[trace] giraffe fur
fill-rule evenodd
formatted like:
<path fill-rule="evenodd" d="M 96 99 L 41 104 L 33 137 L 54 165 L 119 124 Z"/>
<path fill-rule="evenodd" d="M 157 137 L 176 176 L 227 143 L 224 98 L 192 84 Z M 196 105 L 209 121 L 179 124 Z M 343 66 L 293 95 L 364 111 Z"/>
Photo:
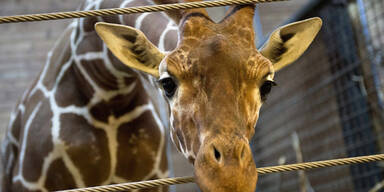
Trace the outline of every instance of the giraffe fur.
<path fill-rule="evenodd" d="M 151 13 L 77 19 L 69 26 L 69 31 L 48 56 L 47 62 L 38 78 L 21 102 L 12 120 L 2 152 L 7 171 L 2 187 L 3 191 L 45 191 L 165 177 L 169 174 L 165 149 L 166 128 L 170 127 L 170 136 L 176 147 L 193 164 L 196 181 L 203 192 L 250 192 L 255 190 L 258 176 L 249 145 L 249 140 L 255 132 L 254 128 L 259 116 L 260 108 L 274 85 L 274 73 L 293 62 L 307 49 L 321 27 L 321 19 L 314 18 L 286 25 L 276 30 L 263 48 L 259 51 L 254 44 L 254 30 L 252 24 L 254 5 L 232 6 L 222 21 L 216 23 L 210 19 L 205 9 L 178 10 L 161 13 Z M 117 1 L 87 0 L 83 10 L 113 7 L 146 5 L 148 1 L 138 0 Z M 180 2 L 175 0 L 154 0 L 155 4 Z M 167 188 L 158 188 L 153 191 L 163 191 Z M 97 38 L 96 32 L 100 35 L 101 39 Z"/>
<path fill-rule="evenodd" d="M 158 100 L 154 101 L 153 95 L 148 95 L 146 88 L 155 84 L 153 78 L 127 68 L 117 60 L 95 34 L 92 23 L 111 19 L 98 17 L 96 21 L 92 19 L 76 19 L 71 23 L 53 48 L 48 54 L 47 61 L 35 83 L 25 93 L 15 110 L 11 115 L 8 131 L 2 146 L 2 155 L 6 154 L 7 159 L 3 159 L 3 178 L 1 191 L 46 191 L 66 189 L 167 177 L 169 173 L 167 166 L 166 147 L 166 138 L 165 134 L 167 126 L 161 107 L 165 103 Z M 152 34 L 148 19 L 157 16 L 164 25 L 164 31 L 155 32 L 154 38 L 158 38 L 158 46 L 164 51 L 172 49 L 172 44 L 165 45 L 165 38 L 176 43 L 177 36 L 169 36 L 169 31 L 177 35 L 177 29 L 174 23 L 169 21 L 165 15 L 159 13 L 155 14 L 144 14 L 140 16 L 119 16 L 112 19 L 119 23 L 132 23 L 132 19 L 136 19 L 132 26 L 145 29 Z M 131 159 L 137 158 L 140 162 L 140 157 L 127 158 L 132 165 L 122 166 L 121 145 L 134 147 L 125 149 L 135 156 L 146 155 L 148 160 L 142 159 L 142 161 L 152 162 L 142 174 L 137 170 L 132 176 L 128 176 L 138 162 Z M 104 146 L 88 143 L 97 148 L 104 148 L 104 153 L 90 148 L 87 150 L 95 156 L 86 163 L 77 163 L 82 156 L 76 150 L 84 153 L 84 143 L 80 140 L 83 136 L 76 138 L 80 134 L 88 134 L 91 140 L 103 143 Z M 30 152 L 31 144 L 40 139 L 50 147 L 37 163 L 30 159 L 31 154 L 38 155 Z M 88 0 L 84 5 L 83 10 L 106 8 L 112 5 L 101 0 Z M 130 107 L 121 111 L 113 111 L 114 102 L 128 97 L 129 102 L 139 101 L 143 97 L 140 102 L 123 104 Z M 146 153 L 141 154 L 137 138 L 146 138 L 152 148 L 148 149 Z M 92 166 L 92 162 L 106 168 L 97 172 L 87 171 L 80 167 L 88 163 Z M 135 0 L 118 1 L 120 8 L 149 2 Z M 85 94 L 79 94 L 73 89 L 68 89 L 75 83 L 82 84 Z M 45 138 L 34 138 L 30 136 L 32 131 L 40 132 L 49 130 Z M 137 131 L 132 136 L 122 135 L 122 129 L 132 129 Z M 76 122 L 83 131 L 78 133 L 71 127 L 70 122 Z M 91 39 L 96 39 L 96 46 L 88 47 Z M 108 74 L 108 79 L 101 79 L 100 72 Z M 151 132 L 147 133 L 146 126 L 151 127 Z M 90 178 L 98 175 L 104 175 L 97 179 Z M 167 189 L 159 188 L 152 191 L 163 191 Z M 90 64 L 101 65 L 96 68 Z M 110 114 L 101 113 L 109 110 Z M 42 119 L 37 124 L 36 118 Z M 45 125 L 44 130 L 38 126 Z M 72 133 L 64 133 L 69 129 Z M 128 141 L 122 144 L 122 139 Z M 143 121 L 150 121 L 144 125 Z M 79 146 L 72 146 L 77 142 Z M 125 175 L 122 171 L 129 172 Z M 73 77 L 73 73 L 79 76 Z"/>

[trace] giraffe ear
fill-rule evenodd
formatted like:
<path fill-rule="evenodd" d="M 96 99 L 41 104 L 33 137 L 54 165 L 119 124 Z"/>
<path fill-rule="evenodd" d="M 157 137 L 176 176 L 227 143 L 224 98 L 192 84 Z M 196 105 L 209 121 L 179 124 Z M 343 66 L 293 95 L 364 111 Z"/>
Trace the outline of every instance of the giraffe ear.
<path fill-rule="evenodd" d="M 292 23 L 279 28 L 273 32 L 270 36 L 269 40 L 265 43 L 261 49 L 261 54 L 271 60 L 274 66 L 275 71 L 279 70 L 293 62 L 300 57 L 309 46 L 316 36 L 320 29 L 322 25 L 322 20 L 317 17 L 305 20 Z"/>
<path fill-rule="evenodd" d="M 117 24 L 113 24 L 109 23 L 100 22 L 95 24 L 95 29 L 99 36 L 103 40 L 114 55 L 121 61 L 126 65 L 133 68 L 150 74 L 156 77 L 160 77 L 159 76 L 158 68 L 160 63 L 164 57 L 164 54 L 155 46 L 151 43 L 141 31 L 131 27 Z"/>

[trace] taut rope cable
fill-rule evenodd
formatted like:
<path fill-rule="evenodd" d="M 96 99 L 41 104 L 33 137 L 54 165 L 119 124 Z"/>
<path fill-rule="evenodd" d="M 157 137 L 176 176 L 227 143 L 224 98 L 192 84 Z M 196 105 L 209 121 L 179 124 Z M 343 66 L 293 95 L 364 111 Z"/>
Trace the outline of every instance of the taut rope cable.
<path fill-rule="evenodd" d="M 150 12 L 155 12 L 175 10 L 211 7 L 234 5 L 250 4 L 271 2 L 278 1 L 288 1 L 286 0 L 217 0 L 215 1 L 206 1 L 183 3 L 143 6 L 138 7 L 120 8 L 83 11 L 62 12 L 41 14 L 21 15 L 0 17 L 0 24 L 7 23 L 27 22 L 36 21 L 53 20 L 100 16 L 105 16 L 126 14 Z M 321 161 L 302 163 L 286 165 L 258 168 L 258 174 L 260 175 L 272 173 L 320 168 L 335 166 L 361 163 L 365 163 L 384 160 L 384 154 L 379 154 L 377 155 L 363 156 L 357 157 L 337 159 Z M 171 178 L 154 180 L 128 183 L 102 186 L 60 191 L 61 192 L 118 192 L 137 189 L 150 188 L 161 186 L 187 183 L 194 182 L 194 177 L 177 177 L 175 178 Z"/>
<path fill-rule="evenodd" d="M 376 155 L 364 156 L 357 157 L 328 160 L 295 164 L 257 168 L 259 176 L 260 175 L 272 173 L 291 171 L 311 169 L 343 165 L 362 163 L 365 163 L 384 160 L 384 154 L 380 154 Z M 136 189 L 150 188 L 155 187 L 166 185 L 170 185 L 187 183 L 194 182 L 194 177 L 177 177 L 175 178 L 171 178 L 154 180 L 138 182 L 110 185 L 78 189 L 58 191 L 61 192 L 118 192 Z"/>
<path fill-rule="evenodd" d="M 157 5 L 143 6 L 123 8 L 103 9 L 98 10 L 80 11 L 50 13 L 36 14 L 24 15 L 8 16 L 0 17 L 0 24 L 7 23 L 28 22 L 35 21 L 54 20 L 76 18 L 87 17 L 116 15 L 137 13 L 152 12 L 168 11 L 172 10 L 189 9 L 197 8 L 214 7 L 231 5 L 235 5 L 250 4 L 271 2 L 278 1 L 288 1 L 286 0 L 217 0 L 215 1 L 204 1 L 183 3 L 167 4 Z"/>

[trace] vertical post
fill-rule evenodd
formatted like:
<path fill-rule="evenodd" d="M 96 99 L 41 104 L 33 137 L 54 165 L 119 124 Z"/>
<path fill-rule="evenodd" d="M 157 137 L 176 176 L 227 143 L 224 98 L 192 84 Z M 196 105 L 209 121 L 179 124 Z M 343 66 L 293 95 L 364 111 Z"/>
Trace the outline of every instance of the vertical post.
<path fill-rule="evenodd" d="M 315 192 L 310 184 L 308 179 L 303 169 L 298 171 L 299 176 L 300 190 L 300 192 Z M 297 162 L 298 163 L 303 163 L 303 157 L 300 145 L 300 141 L 297 132 L 295 131 L 292 135 L 292 144 L 295 151 Z"/>

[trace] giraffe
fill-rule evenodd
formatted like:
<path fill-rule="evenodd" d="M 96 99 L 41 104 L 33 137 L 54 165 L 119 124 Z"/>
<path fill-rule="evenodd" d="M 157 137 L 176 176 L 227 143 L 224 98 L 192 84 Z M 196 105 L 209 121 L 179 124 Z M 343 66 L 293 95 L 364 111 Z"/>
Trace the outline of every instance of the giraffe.
<path fill-rule="evenodd" d="M 94 30 L 94 24 L 99 21 L 113 22 L 133 26 L 145 32 L 161 51 L 173 50 L 177 41 L 177 26 L 162 13 L 145 13 L 147 14 L 76 19 L 67 28 L 48 56 L 47 61 L 36 81 L 24 94 L 11 117 L 7 133 L 2 145 L 2 164 L 3 168 L 2 191 L 6 192 L 17 191 L 49 191 L 126 182 L 168 177 L 166 146 L 167 110 L 160 94 L 147 87 L 157 86 L 153 80 L 137 71 L 130 69 L 116 59 L 99 38 Z M 99 0 L 88 0 L 82 9 L 86 10 L 95 9 L 146 5 L 151 2 L 141 0 L 107 1 Z M 152 191 L 166 191 L 166 189 L 159 188 Z M 152 19 L 156 19 L 157 24 L 152 24 Z"/>
<path fill-rule="evenodd" d="M 315 18 L 290 24 L 276 30 L 263 48 L 259 51 L 255 48 L 252 22 L 254 5 L 233 6 L 221 22 L 215 24 L 203 9 L 166 12 L 167 16 L 160 14 L 146 14 L 112 17 L 101 17 L 74 20 L 55 47 L 48 55 L 48 60 L 37 80 L 25 94 L 12 116 L 10 126 L 2 150 L 4 177 L 2 183 L 3 191 L 46 191 L 166 177 L 168 173 L 165 152 L 165 129 L 169 125 L 171 138 L 176 147 L 194 166 L 197 183 L 203 192 L 254 191 L 257 180 L 257 171 L 250 151 L 248 139 L 252 137 L 260 108 L 274 84 L 274 73 L 298 58 L 310 44 L 321 27 L 321 19 Z M 110 1 L 88 0 L 84 9 L 93 9 L 141 5 L 148 2 L 140 0 Z M 176 0 L 155 0 L 154 3 L 176 3 Z M 96 37 L 96 31 L 105 43 Z M 167 190 L 159 188 L 154 191 Z"/>
<path fill-rule="evenodd" d="M 196 9 L 176 11 L 167 13 L 174 21 L 178 25 L 179 31 L 178 43 L 175 49 L 167 53 L 160 52 L 140 30 L 127 26 L 102 22 L 97 23 L 95 27 L 96 31 L 114 55 L 127 66 L 148 74 L 157 80 L 168 103 L 171 138 L 177 148 L 194 166 L 195 181 L 203 192 L 251 192 L 255 190 L 257 181 L 257 170 L 250 149 L 249 140 L 254 134 L 260 108 L 275 84 L 273 80 L 276 72 L 298 59 L 311 43 L 321 28 L 322 22 L 320 18 L 312 18 L 283 26 L 274 31 L 264 46 L 259 50 L 255 48 L 253 23 L 254 5 L 233 6 L 219 23 L 213 22 L 209 17 L 205 9 Z M 164 3 L 177 2 L 172 0 L 157 0 Z"/>

